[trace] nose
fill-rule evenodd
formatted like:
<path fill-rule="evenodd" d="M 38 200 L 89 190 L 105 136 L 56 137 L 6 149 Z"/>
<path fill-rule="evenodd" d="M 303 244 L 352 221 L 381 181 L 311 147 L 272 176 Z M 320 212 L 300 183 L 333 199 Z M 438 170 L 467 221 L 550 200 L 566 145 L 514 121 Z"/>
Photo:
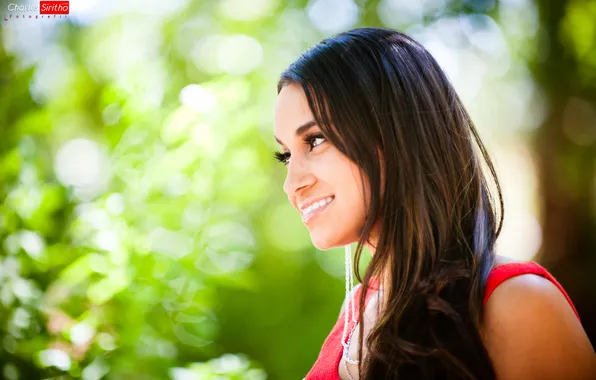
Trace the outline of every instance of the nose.
<path fill-rule="evenodd" d="M 303 189 L 312 186 L 316 181 L 316 177 L 312 172 L 307 162 L 296 160 L 293 156 L 288 165 L 288 169 L 285 181 L 284 180 L 283 189 L 289 198 L 294 197 Z"/>

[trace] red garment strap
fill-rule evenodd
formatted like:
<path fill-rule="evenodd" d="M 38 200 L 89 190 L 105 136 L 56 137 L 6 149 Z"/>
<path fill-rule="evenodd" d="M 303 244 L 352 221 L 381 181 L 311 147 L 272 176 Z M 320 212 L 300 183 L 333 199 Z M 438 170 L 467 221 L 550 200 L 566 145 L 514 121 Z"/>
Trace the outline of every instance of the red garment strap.
<path fill-rule="evenodd" d="M 579 316 L 569 296 L 561 285 L 545 268 L 534 262 L 529 262 L 519 263 L 515 262 L 501 265 L 493 269 L 490 273 L 487 280 L 483 305 L 485 304 L 496 287 L 506 280 L 513 277 L 524 274 L 534 274 L 539 275 L 551 281 L 561 292 L 565 297 L 579 320 Z"/>
<path fill-rule="evenodd" d="M 339 363 L 340 363 L 343 350 L 342 339 L 343 329 L 345 322 L 345 313 L 349 311 L 347 306 L 339 317 L 331 332 L 324 342 L 317 359 L 310 371 L 303 380 L 341 380 L 338 371 Z M 365 299 L 365 307 L 378 289 L 380 284 L 379 280 L 375 278 L 371 278 L 369 282 L 369 287 Z M 359 312 L 359 305 L 360 295 L 362 291 L 362 285 L 359 284 L 352 298 L 355 302 L 356 319 L 358 320 Z M 348 320 L 348 330 L 354 327 L 354 321 Z M 346 343 L 348 337 L 346 336 L 343 343 Z"/>

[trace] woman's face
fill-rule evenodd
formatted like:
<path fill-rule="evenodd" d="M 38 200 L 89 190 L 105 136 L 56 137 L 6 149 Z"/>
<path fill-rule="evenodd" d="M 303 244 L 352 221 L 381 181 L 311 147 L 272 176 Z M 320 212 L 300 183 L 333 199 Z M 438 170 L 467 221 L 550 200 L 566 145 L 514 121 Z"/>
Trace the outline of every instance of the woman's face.
<path fill-rule="evenodd" d="M 287 153 L 287 175 L 283 187 L 292 206 L 297 209 L 310 233 L 313 244 L 320 250 L 324 250 L 353 243 L 357 241 L 365 220 L 368 203 L 368 183 L 365 189 L 367 196 L 363 195 L 363 189 L 359 167 L 351 161 L 322 136 L 322 130 L 315 124 L 313 115 L 310 110 L 303 90 L 299 84 L 291 84 L 284 87 L 279 94 L 275 105 L 274 124 L 274 135 L 279 144 L 281 153 Z M 308 209 L 312 201 L 317 201 L 319 207 Z M 325 204 L 331 198 L 331 203 Z"/>

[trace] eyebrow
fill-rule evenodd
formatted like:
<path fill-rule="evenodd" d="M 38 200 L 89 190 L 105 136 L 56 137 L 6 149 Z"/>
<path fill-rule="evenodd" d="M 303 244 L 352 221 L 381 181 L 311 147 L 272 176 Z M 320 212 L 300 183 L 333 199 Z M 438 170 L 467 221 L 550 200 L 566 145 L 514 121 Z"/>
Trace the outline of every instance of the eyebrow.
<path fill-rule="evenodd" d="M 300 126 L 296 129 L 295 134 L 296 136 L 300 136 L 317 124 L 316 121 L 312 120 L 308 122 L 307 122 Z M 278 138 L 274 136 L 275 139 L 278 144 L 283 145 L 284 145 Z"/>

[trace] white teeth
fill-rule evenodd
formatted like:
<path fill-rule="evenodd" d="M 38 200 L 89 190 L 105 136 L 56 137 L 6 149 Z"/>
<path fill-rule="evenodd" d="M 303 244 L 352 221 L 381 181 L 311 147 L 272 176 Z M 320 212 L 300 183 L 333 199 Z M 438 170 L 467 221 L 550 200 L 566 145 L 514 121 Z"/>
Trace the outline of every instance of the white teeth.
<path fill-rule="evenodd" d="M 315 210 L 322 207 L 331 202 L 334 198 L 335 197 L 328 197 L 312 204 L 303 210 L 302 211 L 302 215 L 306 215 Z"/>

